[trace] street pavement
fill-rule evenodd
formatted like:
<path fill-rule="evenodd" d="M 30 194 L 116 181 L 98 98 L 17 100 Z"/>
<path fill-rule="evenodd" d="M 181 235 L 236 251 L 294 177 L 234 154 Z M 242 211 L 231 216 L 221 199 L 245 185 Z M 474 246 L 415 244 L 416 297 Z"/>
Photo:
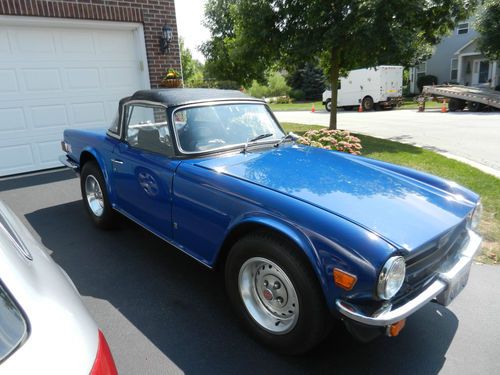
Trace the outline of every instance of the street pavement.
<path fill-rule="evenodd" d="M 500 370 L 500 266 L 474 265 L 468 286 L 448 308 L 431 303 L 410 317 L 400 336 L 391 339 L 383 337 L 367 344 L 356 342 L 340 325 L 317 350 L 303 357 L 289 357 L 276 354 L 254 342 L 240 327 L 229 306 L 220 275 L 209 270 L 129 221 L 122 219 L 118 230 L 102 231 L 95 228 L 84 211 L 79 192 L 79 182 L 70 171 L 63 170 L 0 180 L 0 199 L 6 202 L 46 247 L 54 259 L 67 271 L 82 295 L 85 303 L 106 335 L 121 375 L 155 374 L 397 374 L 495 374 Z"/>
<path fill-rule="evenodd" d="M 462 160 L 500 178 L 500 112 L 473 113 L 469 112 L 453 112 L 443 113 L 434 109 L 421 113 L 411 110 L 374 111 L 370 112 L 338 111 L 338 128 L 354 132 L 416 145 Z M 280 122 L 288 122 L 328 126 L 330 113 L 323 111 L 318 111 L 314 113 L 307 111 L 274 112 Z"/>

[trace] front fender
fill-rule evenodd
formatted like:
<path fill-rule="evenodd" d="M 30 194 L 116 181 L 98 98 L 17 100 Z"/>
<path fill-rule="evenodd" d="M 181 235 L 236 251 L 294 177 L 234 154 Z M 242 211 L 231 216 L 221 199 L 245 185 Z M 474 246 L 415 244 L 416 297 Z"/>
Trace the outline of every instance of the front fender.
<path fill-rule="evenodd" d="M 232 234 L 238 232 L 240 228 L 248 226 L 256 227 L 267 228 L 284 236 L 293 242 L 304 254 L 307 258 L 320 284 L 326 300 L 329 292 L 329 285 L 318 253 L 310 240 L 300 228 L 292 223 L 282 218 L 275 217 L 261 212 L 247 213 L 246 214 L 233 220 L 226 233 L 225 238 L 230 238 Z"/>

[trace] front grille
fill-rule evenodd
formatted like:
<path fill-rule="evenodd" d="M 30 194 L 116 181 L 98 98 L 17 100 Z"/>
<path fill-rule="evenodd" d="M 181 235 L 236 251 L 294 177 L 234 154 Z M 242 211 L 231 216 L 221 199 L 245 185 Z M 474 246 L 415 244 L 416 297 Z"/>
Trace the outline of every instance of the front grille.
<path fill-rule="evenodd" d="M 406 275 L 404 283 L 396 298 L 405 296 L 417 290 L 422 289 L 435 279 L 439 267 L 446 261 L 457 256 L 458 253 L 465 243 L 468 237 L 467 233 L 466 222 L 464 221 L 444 234 L 437 239 L 426 245 L 421 249 L 416 249 L 417 256 L 410 256 L 406 260 Z"/>

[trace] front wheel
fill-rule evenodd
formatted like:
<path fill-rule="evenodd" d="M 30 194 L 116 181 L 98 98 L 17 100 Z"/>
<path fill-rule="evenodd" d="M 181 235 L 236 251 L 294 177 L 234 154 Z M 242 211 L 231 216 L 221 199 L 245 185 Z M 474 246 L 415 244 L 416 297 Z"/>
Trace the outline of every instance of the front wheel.
<path fill-rule="evenodd" d="M 325 104 L 325 109 L 329 112 L 331 112 L 332 108 L 332 105 L 331 100 L 328 100 Z"/>
<path fill-rule="evenodd" d="M 87 212 L 96 226 L 103 229 L 111 229 L 114 225 L 114 212 L 109 201 L 107 193 L 105 181 L 102 173 L 97 163 L 93 161 L 86 162 L 82 169 L 80 182 L 83 201 Z"/>
<path fill-rule="evenodd" d="M 318 344 L 329 332 L 330 320 L 321 289 L 313 272 L 291 244 L 276 236 L 265 233 L 255 233 L 241 239 L 233 247 L 228 256 L 225 271 L 226 290 L 233 306 L 241 319 L 246 329 L 260 342 L 280 352 L 287 354 L 298 354 L 306 352 Z"/>

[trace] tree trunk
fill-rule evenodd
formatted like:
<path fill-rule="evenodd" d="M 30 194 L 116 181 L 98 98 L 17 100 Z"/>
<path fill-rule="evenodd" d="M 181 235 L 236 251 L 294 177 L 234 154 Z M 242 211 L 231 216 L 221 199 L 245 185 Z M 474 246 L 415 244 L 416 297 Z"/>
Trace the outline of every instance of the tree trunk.
<path fill-rule="evenodd" d="M 338 88 L 338 84 L 340 68 L 340 54 L 338 49 L 332 49 L 331 54 L 331 68 L 330 72 L 331 90 L 332 93 L 331 98 L 331 109 L 330 116 L 329 129 L 333 130 L 337 129 L 337 106 Z"/>

